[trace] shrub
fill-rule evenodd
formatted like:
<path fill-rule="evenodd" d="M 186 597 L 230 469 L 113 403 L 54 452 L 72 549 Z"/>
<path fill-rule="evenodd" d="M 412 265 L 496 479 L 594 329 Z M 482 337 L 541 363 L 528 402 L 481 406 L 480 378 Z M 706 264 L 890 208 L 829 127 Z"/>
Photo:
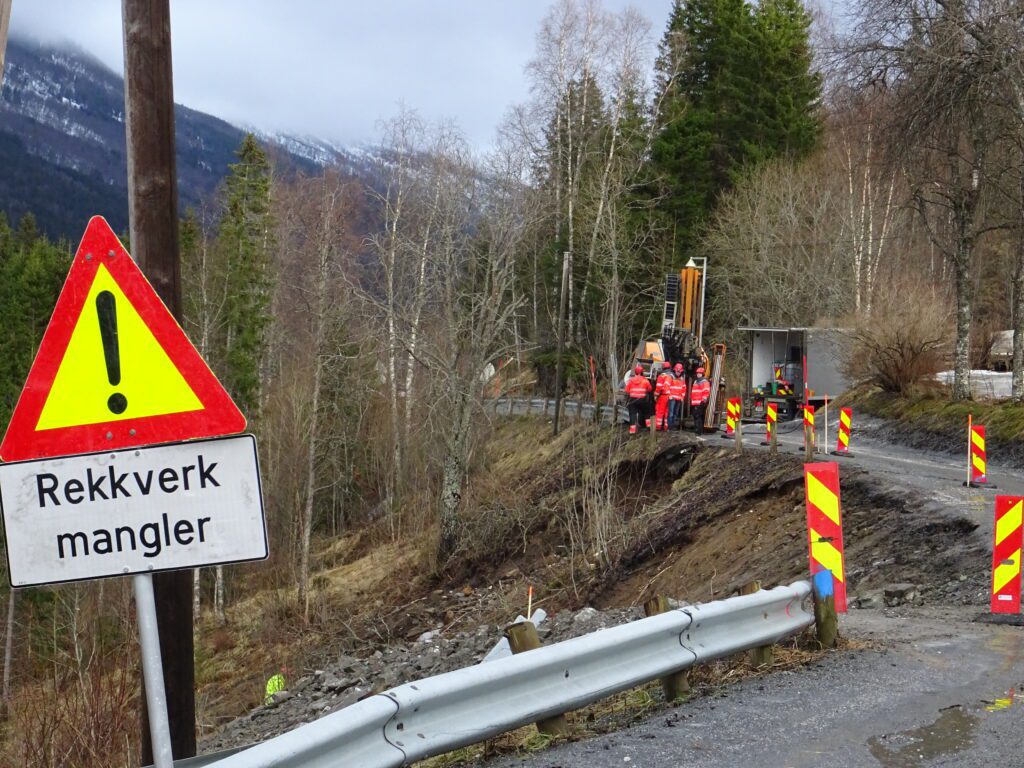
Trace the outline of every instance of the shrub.
<path fill-rule="evenodd" d="M 925 379 L 941 370 L 951 335 L 951 302 L 924 286 L 904 284 L 889 286 L 877 300 L 870 315 L 859 318 L 849 325 L 851 338 L 845 362 L 850 380 L 870 382 L 884 391 L 906 395 Z"/>

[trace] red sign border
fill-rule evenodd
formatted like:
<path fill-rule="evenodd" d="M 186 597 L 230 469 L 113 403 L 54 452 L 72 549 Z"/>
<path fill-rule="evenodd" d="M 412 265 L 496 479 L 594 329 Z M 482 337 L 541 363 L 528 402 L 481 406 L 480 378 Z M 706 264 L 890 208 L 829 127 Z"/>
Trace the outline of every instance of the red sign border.
<path fill-rule="evenodd" d="M 104 218 L 97 216 L 91 219 L 73 261 L 0 448 L 0 457 L 6 462 L 104 451 L 230 435 L 246 431 L 245 418 L 123 246 Z M 101 263 L 106 268 L 204 407 L 195 411 L 36 431 L 36 426 Z"/>

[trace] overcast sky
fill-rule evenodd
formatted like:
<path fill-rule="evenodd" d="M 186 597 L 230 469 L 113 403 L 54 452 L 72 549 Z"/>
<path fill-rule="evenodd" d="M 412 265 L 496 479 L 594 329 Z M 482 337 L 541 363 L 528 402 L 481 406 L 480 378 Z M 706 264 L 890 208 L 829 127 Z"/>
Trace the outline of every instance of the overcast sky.
<path fill-rule="evenodd" d="M 377 137 L 377 120 L 394 115 L 400 102 L 430 119 L 455 118 L 472 141 L 482 148 L 491 142 L 495 128 L 510 105 L 526 100 L 529 91 L 523 68 L 533 53 L 536 30 L 549 5 L 548 0 L 171 0 L 176 101 L 238 124 L 267 130 L 309 135 L 345 143 L 371 142 Z M 120 73 L 123 67 L 119 0 L 12 0 L 11 34 L 52 42 L 69 41 L 91 53 Z M 609 10 L 633 5 L 652 21 L 654 40 L 660 39 L 672 0 L 603 0 Z"/>

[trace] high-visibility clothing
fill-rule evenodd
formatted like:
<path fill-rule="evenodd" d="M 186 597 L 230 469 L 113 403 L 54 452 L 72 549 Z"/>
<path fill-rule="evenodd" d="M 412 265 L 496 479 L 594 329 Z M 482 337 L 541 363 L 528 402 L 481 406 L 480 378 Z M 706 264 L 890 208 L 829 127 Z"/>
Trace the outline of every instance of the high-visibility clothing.
<path fill-rule="evenodd" d="M 639 399 L 643 398 L 653 390 L 650 382 L 645 376 L 639 375 L 634 375 L 626 383 L 625 388 L 625 392 L 628 398 L 635 399 Z"/>
<path fill-rule="evenodd" d="M 669 386 L 669 395 L 671 400 L 677 400 L 681 401 L 685 399 L 687 388 L 685 377 L 678 377 L 673 379 Z"/>
<path fill-rule="evenodd" d="M 711 385 L 708 379 L 702 377 L 695 380 L 690 390 L 690 402 L 691 406 L 701 405 L 705 403 L 710 399 L 711 389 Z"/>
<path fill-rule="evenodd" d="M 661 394 L 657 397 L 655 405 L 656 430 L 663 431 L 668 429 L 669 396 L 667 390 L 663 390 Z"/>
<path fill-rule="evenodd" d="M 265 703 L 269 703 L 275 693 L 285 690 L 285 679 L 282 673 L 277 673 L 268 679 L 266 684 Z"/>
<path fill-rule="evenodd" d="M 659 396 L 667 393 L 671 383 L 674 379 L 674 375 L 668 372 L 664 372 L 658 375 L 655 390 L 655 394 Z"/>

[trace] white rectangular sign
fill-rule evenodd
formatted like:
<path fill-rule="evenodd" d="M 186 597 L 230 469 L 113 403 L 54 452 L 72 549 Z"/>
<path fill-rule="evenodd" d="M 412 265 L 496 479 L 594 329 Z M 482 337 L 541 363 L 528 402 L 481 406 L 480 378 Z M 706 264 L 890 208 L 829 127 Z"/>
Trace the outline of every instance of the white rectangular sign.
<path fill-rule="evenodd" d="M 264 559 L 268 552 L 255 438 L 251 434 L 217 439 L 6 464 L 0 464 L 0 496 L 12 587 L 20 587 Z"/>

